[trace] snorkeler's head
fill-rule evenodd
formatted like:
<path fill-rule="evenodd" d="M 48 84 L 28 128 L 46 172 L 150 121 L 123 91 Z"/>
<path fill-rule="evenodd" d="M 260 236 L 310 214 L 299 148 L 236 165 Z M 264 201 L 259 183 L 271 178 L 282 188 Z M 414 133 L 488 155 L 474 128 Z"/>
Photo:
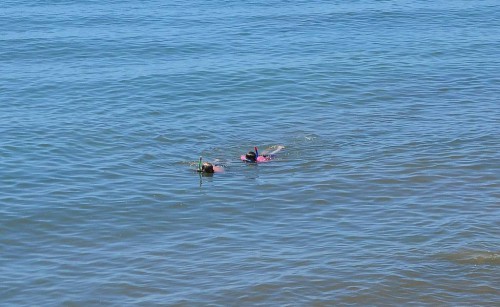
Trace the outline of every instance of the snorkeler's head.
<path fill-rule="evenodd" d="M 249 152 L 245 155 L 245 158 L 250 161 L 255 162 L 257 158 L 256 153 L 252 151 L 251 151 Z"/>
<path fill-rule="evenodd" d="M 214 169 L 212 164 L 207 162 L 204 162 L 202 166 L 201 171 L 205 173 L 214 173 Z"/>

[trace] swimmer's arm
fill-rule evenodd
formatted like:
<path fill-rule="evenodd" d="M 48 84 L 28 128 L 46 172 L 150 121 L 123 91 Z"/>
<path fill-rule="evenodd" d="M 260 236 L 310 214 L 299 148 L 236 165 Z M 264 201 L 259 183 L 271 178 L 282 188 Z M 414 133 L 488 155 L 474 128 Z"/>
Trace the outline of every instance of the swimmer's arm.
<path fill-rule="evenodd" d="M 224 168 L 219 166 L 214 166 L 213 168 L 215 173 L 220 173 L 224 172 Z"/>
<path fill-rule="evenodd" d="M 274 155 L 278 153 L 280 151 L 285 148 L 284 146 L 280 145 L 276 147 L 276 149 L 268 154 L 266 155 Z"/>

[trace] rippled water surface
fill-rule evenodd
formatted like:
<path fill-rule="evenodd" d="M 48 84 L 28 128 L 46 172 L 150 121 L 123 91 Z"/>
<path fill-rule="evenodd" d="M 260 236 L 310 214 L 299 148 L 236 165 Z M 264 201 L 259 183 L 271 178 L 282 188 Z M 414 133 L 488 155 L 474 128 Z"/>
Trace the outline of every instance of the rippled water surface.
<path fill-rule="evenodd" d="M 494 0 L 472 1 L 192 1 L 7 1 L 0 4 L 0 305 L 8 305 L 222 305 L 305 306 L 342 305 L 496 305 L 500 300 L 500 22 L 500 4 Z M 238 157 L 256 146 L 264 148 L 285 145 L 274 161 L 257 165 L 243 164 Z M 195 170 L 198 157 L 224 165 L 224 173 L 201 177 Z"/>

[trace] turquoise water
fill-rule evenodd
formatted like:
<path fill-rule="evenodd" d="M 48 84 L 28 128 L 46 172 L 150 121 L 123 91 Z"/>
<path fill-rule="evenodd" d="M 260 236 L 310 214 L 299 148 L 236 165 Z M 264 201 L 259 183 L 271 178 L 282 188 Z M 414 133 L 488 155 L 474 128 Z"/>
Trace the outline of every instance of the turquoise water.
<path fill-rule="evenodd" d="M 496 1 L 254 1 L 245 3 L 220 1 L 182 3 L 166 1 L 4 1 L 0 6 L 0 305 L 230 305 L 302 306 L 355 305 L 495 305 L 500 299 L 500 106 L 500 4 Z M 246 166 L 238 157 L 255 146 L 263 149 L 279 145 L 286 146 L 273 163 Z M 225 173 L 202 177 L 194 171 L 199 156 L 225 165 Z"/>

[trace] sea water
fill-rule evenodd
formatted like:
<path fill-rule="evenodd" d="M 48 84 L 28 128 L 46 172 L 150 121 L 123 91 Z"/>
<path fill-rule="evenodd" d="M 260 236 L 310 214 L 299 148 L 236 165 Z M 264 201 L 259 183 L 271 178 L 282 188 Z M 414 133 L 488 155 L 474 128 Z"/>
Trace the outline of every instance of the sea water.
<path fill-rule="evenodd" d="M 380 1 L 65 1 L 7 0 L 0 3 L 0 305 L 144 305 L 297 306 L 366 305 L 497 305 L 500 299 L 500 3 L 494 0 Z M 242 163 L 238 157 L 259 145 L 260 150 L 285 146 L 273 162 L 256 165 Z M 206 176 L 195 171 L 199 157 L 223 165 L 225 172 Z"/>

